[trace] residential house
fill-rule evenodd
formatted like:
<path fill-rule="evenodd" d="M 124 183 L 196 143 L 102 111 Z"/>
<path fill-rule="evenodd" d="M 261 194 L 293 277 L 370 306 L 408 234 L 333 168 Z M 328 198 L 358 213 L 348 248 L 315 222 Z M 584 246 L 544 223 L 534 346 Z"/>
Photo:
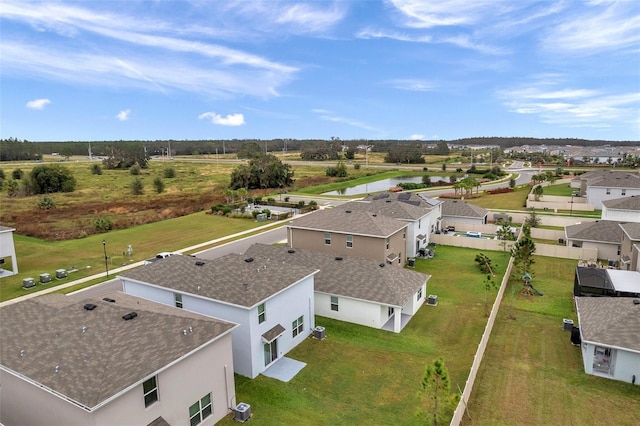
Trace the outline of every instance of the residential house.
<path fill-rule="evenodd" d="M 407 222 L 367 211 L 338 208 L 320 210 L 293 220 L 288 226 L 288 243 L 289 247 L 334 254 L 334 255 L 358 257 L 387 263 L 402 267 L 405 263 L 407 255 Z"/>
<path fill-rule="evenodd" d="M 586 197 L 588 203 L 594 205 L 595 209 L 603 209 L 603 201 L 636 195 L 640 195 L 640 174 L 624 171 L 602 170 L 595 170 L 583 174 L 572 180 L 571 186 L 580 188 L 580 196 Z"/>
<path fill-rule="evenodd" d="M 38 297 L 0 308 L 0 315 L 3 331 L 0 335 L 0 422 L 6 426 L 39 425 L 167 425 L 177 426 L 212 424 L 226 416 L 236 406 L 231 337 L 235 324 L 151 302 L 121 293 L 115 293 L 106 298 L 75 298 L 57 294 Z"/>
<path fill-rule="evenodd" d="M 640 271 L 640 258 L 639 254 L 640 240 L 640 223 L 625 223 L 619 225 L 623 232 L 621 246 L 621 258 L 623 265 L 623 269 L 638 271 Z"/>
<path fill-rule="evenodd" d="M 124 292 L 147 299 L 240 324 L 233 331 L 233 364 L 236 372 L 250 378 L 254 378 L 304 340 L 310 333 L 314 325 L 313 277 L 317 270 L 309 266 L 295 265 L 283 268 L 261 255 L 250 257 L 237 254 L 230 254 L 214 260 L 208 260 L 187 256 L 173 256 L 122 273 L 119 277 L 122 281 Z"/>
<path fill-rule="evenodd" d="M 370 196 L 361 201 L 355 201 L 344 204 L 338 208 L 345 210 L 362 210 L 397 219 L 408 224 L 406 234 L 406 250 L 407 257 L 416 257 L 419 251 L 427 247 L 430 239 L 430 234 L 435 232 L 439 227 L 442 201 L 417 193 L 400 193 L 384 193 Z"/>
<path fill-rule="evenodd" d="M 584 371 L 588 374 L 640 385 L 640 305 L 635 299 L 627 298 L 605 297 L 596 298 L 590 297 L 576 297 L 575 301 L 579 324 Z"/>
<path fill-rule="evenodd" d="M 592 222 L 587 222 L 570 225 L 565 227 L 565 237 L 566 245 L 571 247 L 594 248 L 598 250 L 597 258 L 615 261 L 620 260 L 622 239 L 623 233 L 618 221 L 600 220 Z"/>
<path fill-rule="evenodd" d="M 599 296 L 622 297 L 640 297 L 640 272 L 603 268 L 577 266 L 574 279 L 574 296 Z"/>
<path fill-rule="evenodd" d="M 612 220 L 624 222 L 640 222 L 640 195 L 634 195 L 625 197 L 607 200 L 602 201 L 602 211 L 601 218 L 604 220 Z"/>
<path fill-rule="evenodd" d="M 444 200 L 442 206 L 442 216 L 441 220 L 443 228 L 453 223 L 487 224 L 488 210 L 461 200 Z"/>
<path fill-rule="evenodd" d="M 0 225 L 0 277 L 6 277 L 18 274 L 18 267 L 13 236 L 14 228 L 12 228 Z M 5 269 L 7 258 L 11 263 L 11 269 Z"/>
<path fill-rule="evenodd" d="M 315 296 L 315 314 L 322 316 L 398 333 L 403 328 L 422 305 L 426 297 L 427 282 L 431 276 L 408 269 L 391 267 L 384 263 L 348 256 L 336 256 L 332 254 L 299 249 L 292 249 L 287 247 L 256 244 L 248 249 L 245 255 L 250 256 L 262 254 L 283 267 L 291 265 L 308 265 L 319 270 L 314 279 Z"/>

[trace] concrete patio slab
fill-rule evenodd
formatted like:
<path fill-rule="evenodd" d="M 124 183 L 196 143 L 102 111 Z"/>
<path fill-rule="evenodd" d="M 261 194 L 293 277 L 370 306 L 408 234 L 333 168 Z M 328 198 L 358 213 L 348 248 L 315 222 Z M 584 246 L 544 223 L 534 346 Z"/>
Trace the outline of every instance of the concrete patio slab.
<path fill-rule="evenodd" d="M 272 365 L 265 370 L 262 374 L 265 376 L 273 378 L 284 382 L 288 382 L 306 366 L 306 363 L 289 358 L 283 357 L 278 360 Z"/>

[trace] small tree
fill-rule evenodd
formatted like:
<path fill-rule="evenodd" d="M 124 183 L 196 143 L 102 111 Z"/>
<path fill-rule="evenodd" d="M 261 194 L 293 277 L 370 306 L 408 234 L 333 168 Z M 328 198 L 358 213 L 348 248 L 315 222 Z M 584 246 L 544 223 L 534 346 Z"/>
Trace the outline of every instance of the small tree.
<path fill-rule="evenodd" d="M 76 180 L 71 171 L 67 168 L 57 164 L 51 165 L 41 165 L 34 167 L 30 173 L 30 181 L 33 191 L 37 194 L 43 194 L 57 192 L 73 192 L 76 184 Z"/>
<path fill-rule="evenodd" d="M 159 194 L 165 191 L 165 185 L 163 181 L 160 177 L 156 177 L 153 182 L 154 190 Z"/>
<path fill-rule="evenodd" d="M 163 177 L 168 179 L 175 178 L 176 174 L 175 169 L 171 167 L 170 167 L 163 169 Z"/>
<path fill-rule="evenodd" d="M 480 269 L 482 272 L 491 274 L 493 276 L 495 275 L 492 269 L 492 265 L 491 264 L 492 262 L 490 258 L 482 253 L 478 253 L 480 254 L 476 255 L 475 260 L 479 265 Z"/>
<path fill-rule="evenodd" d="M 498 229 L 497 234 L 498 238 L 501 242 L 500 243 L 502 246 L 504 251 L 506 252 L 506 247 L 509 241 L 513 241 L 515 238 L 512 231 L 512 226 L 511 217 L 509 219 L 502 221 L 502 226 Z"/>
<path fill-rule="evenodd" d="M 431 178 L 429 175 L 423 175 L 422 178 L 422 183 L 428 187 L 429 187 L 432 185 Z"/>
<path fill-rule="evenodd" d="M 512 248 L 511 253 L 514 259 L 514 273 L 517 275 L 523 275 L 527 272 L 531 274 L 531 268 L 534 263 L 534 259 L 533 256 L 536 250 L 535 242 L 529 236 L 523 236 L 520 240 L 516 242 Z"/>
<path fill-rule="evenodd" d="M 144 194 L 144 185 L 141 179 L 137 177 L 132 181 L 130 185 L 130 189 L 132 194 L 135 195 L 140 195 Z"/>
<path fill-rule="evenodd" d="M 136 163 L 137 164 L 133 164 L 129 169 L 130 174 L 135 176 L 140 175 L 141 170 L 140 166 Z"/>
<path fill-rule="evenodd" d="M 533 193 L 536 201 L 539 201 L 543 194 L 543 187 L 540 185 L 534 186 Z"/>
<path fill-rule="evenodd" d="M 488 274 L 483 282 L 483 286 L 485 290 L 485 315 L 488 317 L 490 314 L 488 301 L 489 303 L 489 294 L 492 289 L 496 289 L 498 288 L 498 284 L 492 279 L 492 275 Z"/>
<path fill-rule="evenodd" d="M 532 209 L 529 214 L 524 223 L 531 228 L 534 228 L 540 225 L 541 220 L 534 209 Z"/>
<path fill-rule="evenodd" d="M 47 197 L 44 197 L 39 200 L 37 205 L 39 209 L 46 210 L 52 209 L 55 208 L 55 203 L 51 198 Z"/>
<path fill-rule="evenodd" d="M 421 383 L 420 395 L 425 401 L 425 413 L 432 413 L 433 417 L 433 425 L 437 426 L 439 420 L 443 420 L 443 415 L 446 409 L 451 409 L 457 402 L 459 398 L 458 394 L 450 395 L 450 380 L 448 370 L 442 357 L 439 357 L 430 364 L 426 366 Z M 440 401 L 445 401 L 445 404 L 441 404 Z"/>
<path fill-rule="evenodd" d="M 102 175 L 102 166 L 101 168 L 100 164 L 92 164 L 90 168 L 92 174 L 97 175 Z"/>
<path fill-rule="evenodd" d="M 514 189 L 516 185 L 516 179 L 512 178 L 510 178 L 509 183 L 509 187 L 512 189 Z"/>

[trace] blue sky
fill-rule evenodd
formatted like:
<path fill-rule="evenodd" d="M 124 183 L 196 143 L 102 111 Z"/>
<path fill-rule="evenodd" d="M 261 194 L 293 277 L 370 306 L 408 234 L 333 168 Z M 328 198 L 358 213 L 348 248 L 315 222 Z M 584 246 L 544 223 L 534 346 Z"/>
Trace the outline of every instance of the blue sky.
<path fill-rule="evenodd" d="M 49 2 L 2 0 L 0 7 L 0 136 L 37 141 L 78 140 L 110 140 L 290 138 L 301 139 L 452 139 L 481 136 L 513 136 L 640 141 L 640 0 L 544 1 L 459 0 L 319 1 L 97 1 Z"/>

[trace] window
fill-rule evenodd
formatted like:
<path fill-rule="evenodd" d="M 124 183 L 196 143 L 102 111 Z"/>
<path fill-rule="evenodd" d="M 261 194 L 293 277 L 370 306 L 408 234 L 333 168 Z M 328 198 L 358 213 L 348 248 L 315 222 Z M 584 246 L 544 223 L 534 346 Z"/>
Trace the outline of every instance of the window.
<path fill-rule="evenodd" d="M 420 301 L 422 298 L 423 294 L 422 291 L 423 293 L 422 287 L 418 290 L 417 295 L 417 299 L 415 300 Z"/>
<path fill-rule="evenodd" d="M 175 293 L 174 295 L 175 305 L 178 308 L 183 308 L 182 294 Z"/>
<path fill-rule="evenodd" d="M 331 245 L 331 234 L 329 233 L 325 233 L 324 235 L 325 245 Z"/>
<path fill-rule="evenodd" d="M 304 329 L 303 322 L 303 316 L 300 316 L 298 319 L 293 321 L 292 324 L 292 335 L 294 338 L 302 333 Z"/>
<path fill-rule="evenodd" d="M 200 424 L 201 422 L 212 414 L 212 408 L 211 393 L 208 393 L 202 398 L 191 406 L 189 407 L 190 425 L 193 426 Z"/>
<path fill-rule="evenodd" d="M 403 231 L 403 239 L 406 239 L 406 232 Z"/>
<path fill-rule="evenodd" d="M 388 238 L 386 238 L 386 249 L 389 249 L 390 241 L 390 239 Z"/>
<path fill-rule="evenodd" d="M 389 306 L 388 309 L 388 317 L 391 317 L 394 313 L 394 307 Z"/>
<path fill-rule="evenodd" d="M 158 389 L 156 376 L 155 376 L 143 382 L 143 387 L 144 399 L 145 407 L 148 407 L 157 401 L 158 401 Z"/>
<path fill-rule="evenodd" d="M 621 191 L 621 195 L 624 196 L 626 195 L 626 189 L 622 189 Z"/>
<path fill-rule="evenodd" d="M 265 322 L 266 320 L 266 314 L 265 303 L 263 303 L 258 306 L 258 323 L 260 324 Z"/>
<path fill-rule="evenodd" d="M 331 310 L 334 311 L 339 311 L 338 297 L 336 296 L 331 296 Z"/>
<path fill-rule="evenodd" d="M 609 195 L 611 194 L 611 192 L 610 188 L 607 188 L 606 190 L 606 194 Z"/>
<path fill-rule="evenodd" d="M 353 236 L 351 235 L 347 235 L 346 238 L 346 247 L 348 248 L 352 248 L 353 246 Z"/>
<path fill-rule="evenodd" d="M 418 227 L 420 230 L 421 226 L 421 219 L 419 219 L 418 222 Z"/>
<path fill-rule="evenodd" d="M 398 258 L 398 263 L 401 264 L 402 257 L 402 253 L 400 252 L 399 251 Z"/>

